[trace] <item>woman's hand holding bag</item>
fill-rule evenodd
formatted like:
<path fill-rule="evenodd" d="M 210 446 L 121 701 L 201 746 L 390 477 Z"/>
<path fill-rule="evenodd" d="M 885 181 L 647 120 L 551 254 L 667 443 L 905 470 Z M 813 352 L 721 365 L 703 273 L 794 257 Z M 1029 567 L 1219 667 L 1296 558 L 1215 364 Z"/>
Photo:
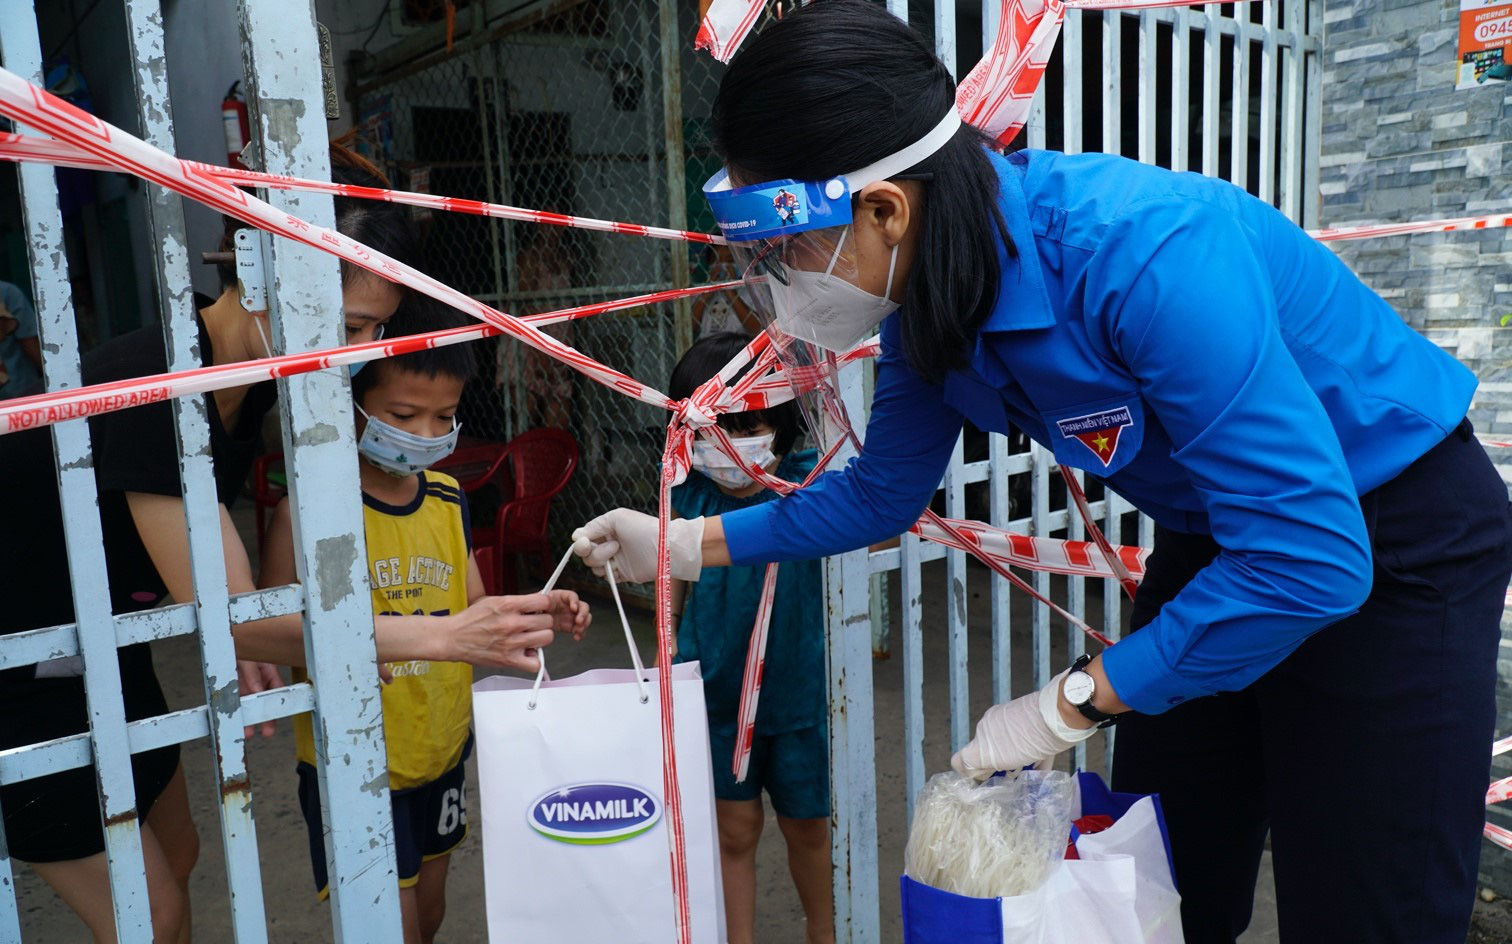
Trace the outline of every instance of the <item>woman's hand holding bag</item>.
<path fill-rule="evenodd" d="M 658 521 L 656 517 L 624 508 L 617 508 L 592 520 L 573 533 L 573 550 L 597 576 L 605 576 L 604 564 L 611 561 L 619 579 L 628 582 L 649 582 L 657 577 Z M 673 518 L 668 524 L 666 539 L 672 578 L 695 582 L 701 573 L 704 518 L 687 519 Z"/>

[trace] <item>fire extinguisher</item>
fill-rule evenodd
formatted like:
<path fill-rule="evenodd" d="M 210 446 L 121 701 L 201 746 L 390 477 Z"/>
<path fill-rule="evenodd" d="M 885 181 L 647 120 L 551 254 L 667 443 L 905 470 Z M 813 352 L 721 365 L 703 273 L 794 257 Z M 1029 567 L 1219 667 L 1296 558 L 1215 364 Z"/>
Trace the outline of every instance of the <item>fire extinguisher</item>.
<path fill-rule="evenodd" d="M 250 139 L 248 107 L 240 90 L 240 81 L 235 81 L 228 89 L 221 105 L 221 109 L 227 152 L 227 166 L 245 168 L 239 157 Z"/>

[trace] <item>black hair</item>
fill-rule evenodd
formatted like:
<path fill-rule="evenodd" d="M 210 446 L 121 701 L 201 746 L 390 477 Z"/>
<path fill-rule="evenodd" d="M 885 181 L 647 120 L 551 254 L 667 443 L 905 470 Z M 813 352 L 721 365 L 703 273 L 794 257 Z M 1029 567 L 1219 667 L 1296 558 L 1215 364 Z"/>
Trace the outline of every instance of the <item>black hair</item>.
<path fill-rule="evenodd" d="M 367 392 L 380 384 L 391 370 L 422 374 L 428 377 L 446 376 L 466 383 L 474 377 L 477 369 L 477 359 L 470 341 L 431 348 L 371 361 L 350 379 L 354 401 L 361 403 Z M 412 293 L 407 295 L 385 327 L 385 337 L 390 338 L 450 329 L 472 323 L 472 319 L 427 296 Z"/>
<path fill-rule="evenodd" d="M 752 339 L 749 334 L 731 331 L 712 334 L 695 342 L 683 355 L 674 367 L 669 382 L 668 394 L 674 399 L 686 399 L 702 384 L 714 376 L 748 345 Z M 782 457 L 793 449 L 803 430 L 797 403 L 791 400 L 772 407 L 760 410 L 722 414 L 716 422 L 727 432 L 737 434 L 750 434 L 761 425 L 769 426 L 775 434 L 771 452 Z M 748 364 L 736 376 L 736 380 L 750 368 Z"/>
<path fill-rule="evenodd" d="M 922 36 L 879 4 L 865 0 L 827 0 L 808 4 L 765 28 L 742 47 L 723 76 L 712 110 L 715 148 L 736 180 L 749 183 L 780 179 L 821 180 L 858 170 L 925 136 L 955 105 L 955 80 Z M 940 382 L 947 371 L 968 364 L 978 331 L 996 304 L 1001 273 L 998 243 L 1016 253 L 997 203 L 998 177 L 986 150 L 992 143 L 977 129 L 964 124 L 944 147 L 903 173 L 921 179 L 923 203 L 915 259 L 905 290 L 901 327 L 904 353 L 910 366 L 927 381 Z"/>
<path fill-rule="evenodd" d="M 333 198 L 336 230 L 370 248 L 409 265 L 420 266 L 419 242 L 407 213 L 402 206 L 381 201 L 337 196 Z M 344 145 L 341 139 L 330 144 L 331 181 L 340 184 L 387 189 L 391 184 L 376 165 Z M 233 252 L 235 231 L 248 228 L 246 223 L 229 216 L 223 216 L 224 231 L 220 247 L 221 252 Z M 342 259 L 340 266 L 342 286 L 349 286 L 359 278 L 382 278 Z M 234 262 L 217 264 L 222 289 L 233 287 L 238 282 Z"/>

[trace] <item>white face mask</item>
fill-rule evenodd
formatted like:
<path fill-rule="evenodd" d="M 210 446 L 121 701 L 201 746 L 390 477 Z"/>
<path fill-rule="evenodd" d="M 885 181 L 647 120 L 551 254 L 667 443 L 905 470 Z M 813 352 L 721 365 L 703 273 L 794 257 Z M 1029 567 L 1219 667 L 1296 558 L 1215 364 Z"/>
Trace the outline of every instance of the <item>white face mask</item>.
<path fill-rule="evenodd" d="M 353 405 L 368 421 L 357 446 L 359 453 L 376 467 L 396 477 L 407 477 L 430 467 L 450 455 L 456 448 L 461 424 L 454 420 L 451 431 L 440 437 L 426 437 L 407 432 L 370 416 L 359 405 Z"/>
<path fill-rule="evenodd" d="M 736 490 L 750 486 L 754 480 L 711 442 L 699 439 L 693 445 L 692 467 L 719 485 L 729 489 Z M 776 458 L 771 449 L 775 437 L 773 433 L 758 436 L 730 438 L 736 449 L 747 462 L 765 468 Z"/>
<path fill-rule="evenodd" d="M 789 283 L 786 287 L 774 286 L 772 292 L 777 325 L 784 333 L 839 354 L 849 351 L 899 306 L 889 298 L 893 283 L 898 247 L 892 249 L 884 296 L 873 295 L 844 278 L 832 274 L 850 230 L 848 226 L 838 242 L 826 271 L 820 272 L 784 267 Z"/>

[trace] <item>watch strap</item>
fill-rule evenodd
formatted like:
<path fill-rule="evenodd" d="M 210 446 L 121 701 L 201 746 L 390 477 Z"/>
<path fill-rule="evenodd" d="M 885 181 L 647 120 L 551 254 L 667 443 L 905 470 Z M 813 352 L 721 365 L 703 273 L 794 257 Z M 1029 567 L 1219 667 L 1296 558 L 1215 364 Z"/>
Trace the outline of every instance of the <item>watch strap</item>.
<path fill-rule="evenodd" d="M 1106 728 L 1116 723 L 1121 716 L 1104 712 L 1093 706 L 1090 701 L 1083 703 L 1072 703 L 1074 708 L 1084 717 L 1093 722 L 1100 728 Z M 1085 672 L 1086 666 L 1090 664 L 1091 656 L 1083 653 L 1071 666 L 1070 672 Z"/>

